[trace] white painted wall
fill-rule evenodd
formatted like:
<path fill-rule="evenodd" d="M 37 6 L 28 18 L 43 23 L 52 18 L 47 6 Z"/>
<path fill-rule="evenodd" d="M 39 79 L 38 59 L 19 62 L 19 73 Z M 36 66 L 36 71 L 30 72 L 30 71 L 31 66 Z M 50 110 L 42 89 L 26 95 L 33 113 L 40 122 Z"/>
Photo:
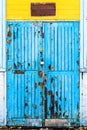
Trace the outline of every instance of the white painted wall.
<path fill-rule="evenodd" d="M 7 124 L 6 123 L 6 74 L 5 70 L 6 66 L 5 67 L 6 61 L 5 51 L 6 49 L 5 48 L 6 44 L 5 39 L 6 41 L 5 34 L 5 0 L 0 0 L 0 126 L 3 125 Z"/>
<path fill-rule="evenodd" d="M 87 126 L 87 0 L 81 0 L 81 5 L 80 3 L 81 7 L 81 11 L 80 12 L 81 16 L 80 19 L 81 17 L 80 22 L 80 67 L 83 72 L 83 77 L 81 72 L 80 77 L 80 122 L 81 126 L 84 125 L 82 126 Z"/>
<path fill-rule="evenodd" d="M 80 18 L 80 26 L 81 24 L 80 29 L 80 44 L 81 42 L 80 47 L 80 53 L 81 51 L 80 55 L 81 53 L 80 58 L 80 67 L 86 69 L 87 67 L 87 0 L 81 0 L 81 4 L 79 5 L 81 5 Z"/>
<path fill-rule="evenodd" d="M 5 75 L 7 74 L 4 72 L 0 72 L 0 125 L 5 125 L 6 121 L 6 111 L 5 107 L 6 109 L 5 105 L 6 107 L 5 102 L 5 94 L 6 96 L 5 92 L 5 89 L 6 85 L 5 87 L 6 81 L 5 77 L 7 77 Z"/>
<path fill-rule="evenodd" d="M 6 57 L 5 54 L 5 39 L 6 41 L 5 34 L 5 6 L 6 8 L 5 4 L 5 0 L 0 0 L 0 69 L 3 69 L 1 68 L 5 69 L 5 63 L 6 65 L 5 60 L 6 62 L 5 57 Z"/>

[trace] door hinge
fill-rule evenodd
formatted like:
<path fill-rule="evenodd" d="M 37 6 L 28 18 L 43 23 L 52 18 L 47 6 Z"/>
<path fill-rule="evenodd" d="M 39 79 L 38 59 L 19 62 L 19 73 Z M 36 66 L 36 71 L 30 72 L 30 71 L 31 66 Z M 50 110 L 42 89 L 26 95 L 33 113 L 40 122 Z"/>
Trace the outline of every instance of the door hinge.
<path fill-rule="evenodd" d="M 81 79 L 83 79 L 83 75 L 86 70 L 82 68 L 80 70 L 81 75 Z"/>
<path fill-rule="evenodd" d="M 83 72 L 81 72 L 81 77 L 83 80 Z"/>

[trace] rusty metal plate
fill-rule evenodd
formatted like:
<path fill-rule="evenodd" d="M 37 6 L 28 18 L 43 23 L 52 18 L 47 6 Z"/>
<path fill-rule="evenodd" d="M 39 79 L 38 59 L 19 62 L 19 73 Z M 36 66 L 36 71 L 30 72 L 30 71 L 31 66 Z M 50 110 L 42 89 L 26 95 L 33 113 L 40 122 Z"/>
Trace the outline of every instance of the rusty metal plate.
<path fill-rule="evenodd" d="M 16 70 L 15 69 L 14 74 L 24 74 L 26 72 L 23 70 Z"/>
<path fill-rule="evenodd" d="M 45 126 L 68 126 L 69 125 L 69 121 L 65 119 L 46 119 L 45 122 Z"/>
<path fill-rule="evenodd" d="M 31 16 L 55 16 L 56 14 L 56 4 L 54 3 L 31 3 Z"/>

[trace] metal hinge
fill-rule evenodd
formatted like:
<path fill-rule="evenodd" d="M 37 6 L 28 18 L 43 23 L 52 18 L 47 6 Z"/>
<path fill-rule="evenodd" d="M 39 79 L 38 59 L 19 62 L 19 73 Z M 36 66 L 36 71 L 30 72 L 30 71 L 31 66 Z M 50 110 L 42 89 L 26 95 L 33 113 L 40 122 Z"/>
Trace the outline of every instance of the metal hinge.
<path fill-rule="evenodd" d="M 81 72 L 81 77 L 83 80 L 83 72 Z"/>
<path fill-rule="evenodd" d="M 87 73 L 87 69 L 83 68 L 80 69 L 81 77 L 83 80 L 83 74 L 86 73 Z"/>

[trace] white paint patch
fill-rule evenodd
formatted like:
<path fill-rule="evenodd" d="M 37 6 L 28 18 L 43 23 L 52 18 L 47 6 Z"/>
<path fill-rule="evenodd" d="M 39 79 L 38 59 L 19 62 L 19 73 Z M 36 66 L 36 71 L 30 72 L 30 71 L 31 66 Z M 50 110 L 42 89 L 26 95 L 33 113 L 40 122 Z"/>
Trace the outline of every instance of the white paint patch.
<path fill-rule="evenodd" d="M 80 74 L 80 125 L 83 126 L 87 126 L 87 0 L 81 0 L 81 4 L 79 5 L 81 5 L 80 18 L 80 70 L 82 70 Z M 83 72 L 83 77 L 82 75 Z"/>
<path fill-rule="evenodd" d="M 83 9 L 83 13 L 84 27 L 84 67 L 87 67 L 87 0 L 84 0 Z"/>
<path fill-rule="evenodd" d="M 6 75 L 5 77 L 6 73 L 4 72 L 0 72 L 0 125 L 5 125 L 6 118 L 5 120 L 6 116 L 6 109 L 4 108 L 6 108 L 5 95 L 6 95 L 5 92 L 6 78 L 5 79 Z"/>
<path fill-rule="evenodd" d="M 6 57 L 5 54 L 6 54 L 5 52 L 6 46 L 5 48 L 6 43 L 5 45 L 6 41 L 5 43 L 6 39 L 5 36 L 6 38 L 5 33 L 6 32 L 5 29 L 6 31 L 5 26 L 5 21 L 6 23 L 5 16 L 5 8 L 6 4 L 5 6 L 5 0 L 0 0 L 0 69 L 3 69 L 1 68 L 5 69 L 6 64 L 5 66 L 6 63 L 5 60 L 6 62 L 5 57 Z"/>
<path fill-rule="evenodd" d="M 3 43 L 2 45 L 3 41 L 3 34 L 2 36 L 3 28 L 2 29 L 3 22 L 3 11 L 2 7 L 3 9 L 2 5 L 2 3 L 3 5 L 2 0 L 0 0 L 0 69 L 2 66 L 2 54 L 3 48 L 2 50 Z"/>
<path fill-rule="evenodd" d="M 82 126 L 86 126 L 87 124 L 87 73 L 84 73 L 83 76 L 83 80 L 81 77 L 81 81 L 80 79 L 81 82 L 80 87 L 80 125 Z"/>

